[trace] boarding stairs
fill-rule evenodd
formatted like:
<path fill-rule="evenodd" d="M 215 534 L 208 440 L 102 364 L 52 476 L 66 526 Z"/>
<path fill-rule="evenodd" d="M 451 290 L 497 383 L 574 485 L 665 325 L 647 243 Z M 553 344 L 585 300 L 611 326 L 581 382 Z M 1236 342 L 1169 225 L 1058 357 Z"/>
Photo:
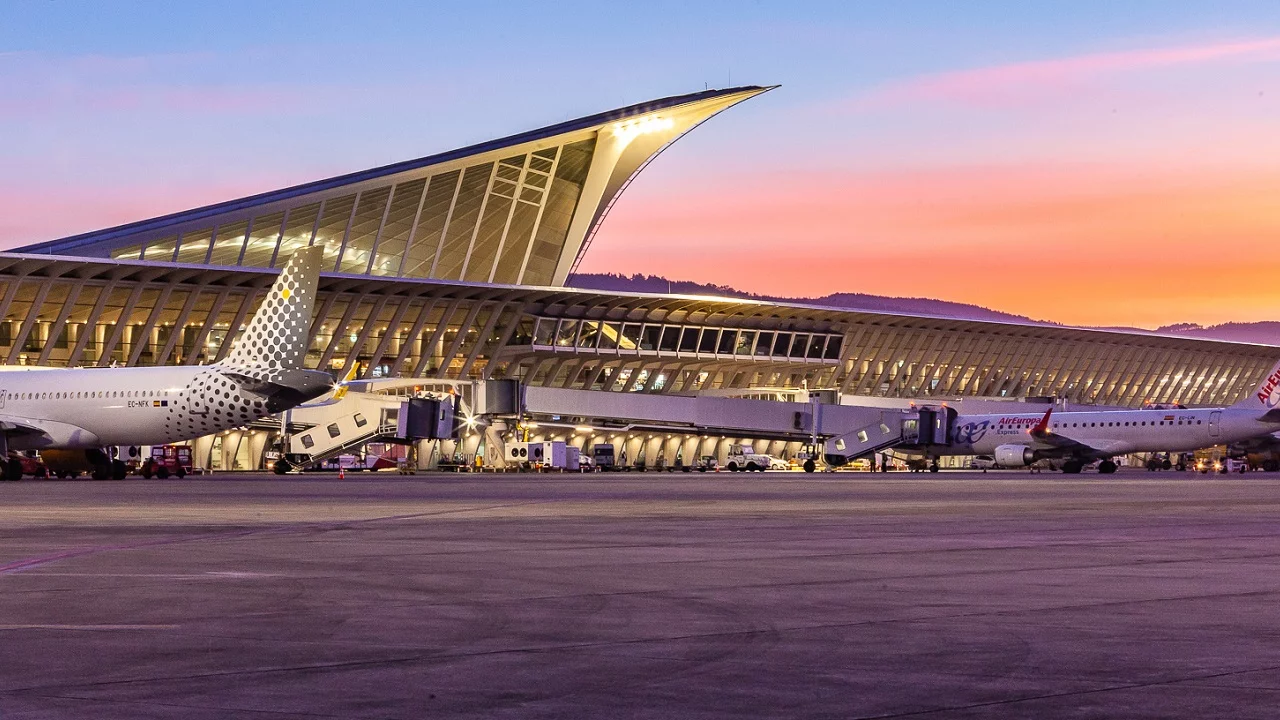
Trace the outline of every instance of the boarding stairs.
<path fill-rule="evenodd" d="M 404 394 L 389 394 L 385 392 L 340 391 L 320 402 L 301 405 L 285 413 L 282 420 L 287 436 L 287 459 L 295 466 L 314 465 L 359 448 L 370 442 L 406 442 L 445 435 L 452 432 L 453 402 L 434 393 L 412 392 Z"/>
<path fill-rule="evenodd" d="M 304 466 L 320 463 L 371 442 L 394 439 L 402 400 L 396 397 L 367 393 L 349 393 L 342 397 L 328 399 L 320 403 L 299 406 L 285 413 L 284 424 L 295 431 L 288 433 L 287 456 L 293 465 Z"/>
<path fill-rule="evenodd" d="M 871 456 L 875 453 L 913 442 L 915 438 L 910 429 L 915 414 L 898 410 L 884 410 L 880 418 L 864 425 L 826 439 L 823 453 L 832 461 L 841 457 L 845 463 L 860 458 Z"/>

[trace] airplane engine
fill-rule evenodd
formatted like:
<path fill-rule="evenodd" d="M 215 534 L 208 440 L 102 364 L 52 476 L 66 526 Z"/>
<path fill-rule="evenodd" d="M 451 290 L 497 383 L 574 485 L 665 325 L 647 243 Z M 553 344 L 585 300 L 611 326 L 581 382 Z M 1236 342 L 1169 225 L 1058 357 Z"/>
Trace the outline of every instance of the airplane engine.
<path fill-rule="evenodd" d="M 1026 445 L 1007 444 L 995 447 L 994 456 L 997 465 L 1003 467 L 1024 467 L 1034 462 L 1034 450 Z"/>

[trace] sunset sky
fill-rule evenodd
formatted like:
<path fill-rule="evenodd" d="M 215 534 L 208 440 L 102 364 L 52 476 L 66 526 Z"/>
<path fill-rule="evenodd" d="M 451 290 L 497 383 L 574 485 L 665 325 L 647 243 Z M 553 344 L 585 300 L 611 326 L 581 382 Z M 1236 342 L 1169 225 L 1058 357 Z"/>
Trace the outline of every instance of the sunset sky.
<path fill-rule="evenodd" d="M 782 84 L 699 128 L 650 165 L 613 209 L 581 270 L 660 274 L 765 293 L 810 296 L 843 291 L 954 300 L 1071 324 L 1154 326 L 1280 319 L 1280 3 L 1183 2 L 967 3 L 643 3 L 612 10 L 600 3 L 454 4 L 352 2 L 84 3 L 5 2 L 0 49 L 0 248 L 40 241 L 451 148 L 655 97 L 735 84 Z"/>

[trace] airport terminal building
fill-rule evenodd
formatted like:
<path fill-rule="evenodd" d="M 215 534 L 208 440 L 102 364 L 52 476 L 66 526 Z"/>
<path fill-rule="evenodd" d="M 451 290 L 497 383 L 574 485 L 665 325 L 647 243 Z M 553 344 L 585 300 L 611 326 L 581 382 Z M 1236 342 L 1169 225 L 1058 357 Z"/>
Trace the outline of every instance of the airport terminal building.
<path fill-rule="evenodd" d="M 1280 356 L 1278 347 L 1134 333 L 907 315 L 711 297 L 616 293 L 572 289 L 565 284 L 628 183 L 668 145 L 713 116 L 770 88 L 737 87 L 656 100 L 440 154 L 0 253 L 0 363 L 65 366 L 197 364 L 221 359 L 293 249 L 322 244 L 327 270 L 322 278 L 306 365 L 340 373 L 358 361 L 367 377 L 418 377 L 437 380 L 515 378 L 531 385 L 623 392 L 754 394 L 805 387 L 838 389 L 846 395 L 929 400 L 1053 396 L 1078 404 L 1137 407 L 1147 402 L 1230 405 L 1253 388 Z"/>

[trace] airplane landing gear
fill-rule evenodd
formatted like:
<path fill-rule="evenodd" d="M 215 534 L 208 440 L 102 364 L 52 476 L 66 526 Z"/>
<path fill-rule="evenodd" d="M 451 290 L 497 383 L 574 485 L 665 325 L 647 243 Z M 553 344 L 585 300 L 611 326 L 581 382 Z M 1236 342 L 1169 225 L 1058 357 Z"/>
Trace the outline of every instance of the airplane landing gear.
<path fill-rule="evenodd" d="M 940 467 L 937 458 L 934 458 L 929 466 L 929 472 L 936 473 L 940 471 Z"/>
<path fill-rule="evenodd" d="M 1063 463 L 1062 470 L 1063 474 L 1079 474 L 1083 468 L 1083 462 L 1076 460 L 1068 460 Z"/>
<path fill-rule="evenodd" d="M 22 475 L 22 462 L 16 458 L 9 458 L 5 467 L 4 479 L 14 481 L 20 480 Z"/>
<path fill-rule="evenodd" d="M 1098 466 L 1098 472 L 1101 474 L 1111 474 L 1116 472 L 1117 466 L 1115 462 L 1111 460 L 1102 460 Z"/>

